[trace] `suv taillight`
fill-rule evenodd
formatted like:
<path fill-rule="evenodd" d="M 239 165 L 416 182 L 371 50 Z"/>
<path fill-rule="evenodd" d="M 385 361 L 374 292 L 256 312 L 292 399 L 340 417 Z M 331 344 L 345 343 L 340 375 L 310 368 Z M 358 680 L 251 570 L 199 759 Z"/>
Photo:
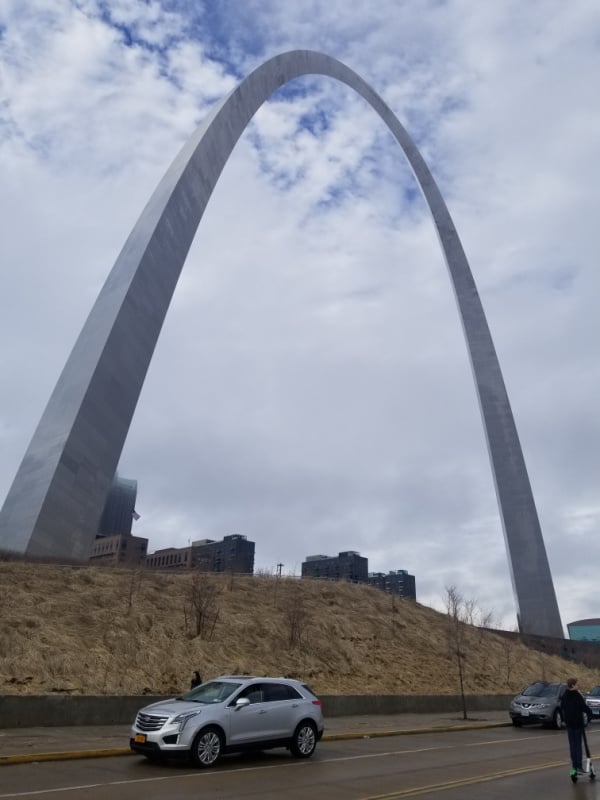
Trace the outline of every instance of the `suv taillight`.
<path fill-rule="evenodd" d="M 322 702 L 320 700 L 316 699 L 312 701 L 312 704 L 320 707 L 322 706 Z"/>

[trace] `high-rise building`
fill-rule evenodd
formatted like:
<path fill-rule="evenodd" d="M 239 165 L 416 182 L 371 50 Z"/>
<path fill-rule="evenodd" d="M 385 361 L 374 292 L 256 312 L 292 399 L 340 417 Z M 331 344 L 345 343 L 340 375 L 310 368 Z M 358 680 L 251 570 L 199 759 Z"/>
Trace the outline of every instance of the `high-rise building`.
<path fill-rule="evenodd" d="M 368 578 L 368 559 L 355 551 L 343 551 L 336 557 L 331 557 L 324 555 L 317 555 L 307 556 L 306 560 L 302 563 L 301 572 L 302 577 L 324 578 L 336 580 L 344 580 L 354 582 L 366 583 Z"/>
<path fill-rule="evenodd" d="M 132 522 L 134 517 L 137 492 L 137 480 L 122 478 L 117 475 L 114 479 L 108 494 L 96 536 L 130 535 L 132 531 Z"/>
<path fill-rule="evenodd" d="M 372 572 L 368 574 L 368 581 L 369 585 L 389 593 L 416 600 L 415 576 L 410 574 L 405 570 L 395 570 L 387 573 L 379 572 Z"/>
<path fill-rule="evenodd" d="M 138 517 L 135 507 L 137 495 L 137 481 L 120 477 L 115 474 L 106 502 L 91 551 L 90 562 L 95 563 L 126 564 L 130 565 L 143 563 L 146 555 L 148 544 L 148 539 L 131 535 L 133 519 Z"/>

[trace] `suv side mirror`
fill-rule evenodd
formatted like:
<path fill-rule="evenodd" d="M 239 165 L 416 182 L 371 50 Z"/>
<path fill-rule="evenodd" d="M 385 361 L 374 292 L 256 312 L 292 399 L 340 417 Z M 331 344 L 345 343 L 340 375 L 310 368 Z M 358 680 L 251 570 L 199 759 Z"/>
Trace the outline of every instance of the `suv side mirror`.
<path fill-rule="evenodd" d="M 250 705 L 250 700 L 246 697 L 241 697 L 243 698 L 238 698 L 235 703 L 235 706 L 236 710 L 237 710 L 246 706 Z"/>

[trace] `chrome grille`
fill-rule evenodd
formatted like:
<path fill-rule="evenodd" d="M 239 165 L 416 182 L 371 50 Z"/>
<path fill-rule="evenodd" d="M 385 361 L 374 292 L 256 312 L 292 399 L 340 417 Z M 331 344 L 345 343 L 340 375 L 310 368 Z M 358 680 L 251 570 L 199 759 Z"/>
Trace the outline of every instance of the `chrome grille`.
<path fill-rule="evenodd" d="M 157 716 L 139 712 L 136 718 L 136 727 L 140 730 L 145 732 L 156 731 L 160 730 L 168 720 L 168 716 Z"/>

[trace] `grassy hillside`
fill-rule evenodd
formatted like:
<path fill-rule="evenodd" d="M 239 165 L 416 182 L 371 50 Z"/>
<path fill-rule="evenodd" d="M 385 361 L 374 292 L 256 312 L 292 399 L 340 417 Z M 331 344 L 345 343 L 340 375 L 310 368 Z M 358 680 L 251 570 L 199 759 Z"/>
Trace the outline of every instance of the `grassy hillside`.
<path fill-rule="evenodd" d="M 172 574 L 91 567 L 75 568 L 0 561 L 0 694 L 37 694 L 55 692 L 102 694 L 172 693 L 187 688 L 193 669 L 199 669 L 203 677 L 232 672 L 299 677 L 321 694 L 371 694 L 458 693 L 456 664 L 449 654 L 447 616 L 416 603 L 392 597 L 367 586 L 283 578 Z M 468 627 L 464 649 L 467 693 L 512 693 L 535 678 L 562 679 L 576 671 L 584 688 L 600 682 L 600 672 L 535 651 L 486 630 Z"/>

